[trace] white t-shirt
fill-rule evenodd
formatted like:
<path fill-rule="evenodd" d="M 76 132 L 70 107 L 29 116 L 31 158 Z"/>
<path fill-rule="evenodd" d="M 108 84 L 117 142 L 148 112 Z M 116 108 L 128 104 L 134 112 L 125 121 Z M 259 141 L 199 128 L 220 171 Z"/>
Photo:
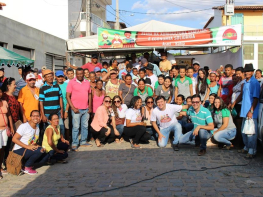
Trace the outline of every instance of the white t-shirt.
<path fill-rule="evenodd" d="M 135 109 L 131 108 L 127 110 L 126 113 L 126 117 L 125 121 L 124 126 L 126 126 L 126 121 L 127 119 L 131 120 L 131 123 L 135 123 L 140 122 L 142 121 L 142 117 L 141 114 L 140 109 Z"/>
<path fill-rule="evenodd" d="M 151 79 L 151 85 L 154 91 L 154 87 L 157 80 L 158 82 L 158 80 L 157 76 L 153 74 L 152 76 L 146 76 Z"/>
<path fill-rule="evenodd" d="M 193 77 L 191 78 L 192 80 L 192 85 L 193 91 L 193 95 L 196 94 L 196 88 L 197 82 L 197 78 Z"/>
<path fill-rule="evenodd" d="M 42 88 L 40 87 L 44 84 L 42 80 L 37 80 L 35 84 L 35 86 L 38 88 Z"/>
<path fill-rule="evenodd" d="M 151 121 L 155 121 L 160 125 L 160 129 L 164 129 L 175 123 L 177 123 L 177 120 L 175 114 L 181 111 L 182 109 L 182 105 L 166 104 L 166 109 L 162 111 L 157 107 L 153 110 L 151 117 Z"/>
<path fill-rule="evenodd" d="M 122 104 L 121 107 L 122 108 L 121 111 L 118 107 L 117 110 L 119 118 L 125 118 L 127 109 L 128 109 L 126 104 Z"/>
<path fill-rule="evenodd" d="M 137 68 L 137 69 L 139 72 L 140 64 L 136 62 L 136 63 L 131 64 L 133 65 L 133 67 Z"/>
<path fill-rule="evenodd" d="M 40 128 L 36 127 L 36 131 L 32 128 L 28 122 L 27 123 L 21 124 L 16 132 L 21 136 L 21 137 L 20 141 L 25 144 L 27 145 L 31 144 L 32 140 L 35 142 L 38 140 L 39 136 L 39 129 Z M 16 150 L 22 148 L 22 147 L 16 144 L 15 145 L 14 150 Z"/>

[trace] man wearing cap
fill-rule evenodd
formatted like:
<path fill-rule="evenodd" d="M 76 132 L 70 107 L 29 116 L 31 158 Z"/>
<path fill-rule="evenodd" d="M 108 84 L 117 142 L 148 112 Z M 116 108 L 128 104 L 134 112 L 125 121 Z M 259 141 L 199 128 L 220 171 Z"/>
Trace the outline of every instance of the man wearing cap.
<path fill-rule="evenodd" d="M 69 123 L 68 114 L 69 106 L 67 102 L 66 95 L 66 90 L 68 83 L 66 83 L 64 82 L 65 76 L 63 71 L 61 70 L 58 71 L 57 70 L 55 74 L 57 83 L 58 84 L 61 90 L 62 94 L 63 105 L 64 117 L 63 115 L 64 120 L 64 124 L 62 128 L 60 128 L 60 130 L 64 137 L 66 137 L 66 140 L 69 140 Z"/>
<path fill-rule="evenodd" d="M 194 61 L 193 64 L 194 72 L 193 77 L 197 78 L 199 69 L 200 69 L 200 63 L 198 61 Z"/>
<path fill-rule="evenodd" d="M 157 80 L 158 82 L 158 80 L 157 76 L 153 73 L 154 67 L 152 64 L 147 61 L 147 59 L 143 58 L 142 60 L 142 64 L 146 70 L 146 74 L 147 76 L 151 81 L 151 86 L 154 91 L 154 86 L 156 82 Z"/>
<path fill-rule="evenodd" d="M 130 64 L 127 64 L 125 69 L 121 70 L 120 69 L 119 75 L 119 79 L 125 80 L 124 79 L 127 74 L 130 74 L 133 78 L 132 68 L 133 68 L 132 64 L 128 63 Z"/>
<path fill-rule="evenodd" d="M 242 102 L 240 115 L 243 119 L 242 126 L 242 136 L 244 144 L 245 145 L 243 149 L 238 151 L 241 153 L 248 153 L 245 157 L 249 159 L 254 157 L 256 155 L 257 143 L 257 121 L 259 110 L 259 102 L 258 102 L 260 94 L 260 86 L 258 82 L 254 76 L 254 71 L 253 64 L 246 64 L 244 70 L 246 79 L 245 80 L 243 88 L 242 97 Z M 254 123 L 255 128 L 255 134 L 249 135 L 245 133 L 247 132 L 243 130 L 245 123 L 246 119 L 252 119 Z"/>
<path fill-rule="evenodd" d="M 26 66 L 26 67 L 22 69 L 22 78 L 21 78 L 17 81 L 16 82 L 16 86 L 15 90 L 13 94 L 16 98 L 18 97 L 19 91 L 27 85 L 26 81 L 26 77 L 29 73 L 33 73 L 33 71 L 31 67 L 30 66 Z"/>
<path fill-rule="evenodd" d="M 2 66 L 0 69 L 0 87 L 1 87 L 3 83 L 6 79 L 6 77 L 4 75 L 4 69 Z"/>
<path fill-rule="evenodd" d="M 92 145 L 88 143 L 87 144 L 88 130 L 89 113 L 91 110 L 91 98 L 92 100 L 91 94 L 91 90 L 90 83 L 88 80 L 84 79 L 84 71 L 81 67 L 76 70 L 76 77 L 70 81 L 69 81 L 66 92 L 67 98 L 68 103 L 71 108 L 72 118 L 72 126 L 73 124 L 72 133 L 72 150 L 74 151 L 78 151 L 78 147 L 79 145 L 85 147 L 91 147 Z M 79 130 L 81 124 L 81 139 L 79 142 Z"/>
<path fill-rule="evenodd" d="M 54 74 L 51 70 L 47 69 L 42 72 L 45 81 L 44 85 L 40 88 L 39 99 L 40 103 L 40 107 L 41 117 L 44 124 L 44 130 L 48 125 L 48 117 L 52 114 L 57 114 L 59 117 L 59 124 L 63 129 L 63 105 L 62 94 L 61 90 L 59 86 L 56 82 L 52 82 L 54 81 Z"/>
<path fill-rule="evenodd" d="M 20 104 L 23 110 L 23 121 L 24 123 L 30 120 L 30 115 L 33 110 L 38 110 L 39 112 L 39 93 L 40 89 L 35 86 L 36 80 L 36 78 L 34 74 L 33 73 L 29 73 L 26 77 L 26 81 L 27 85 L 20 90 L 18 97 L 18 101 Z"/>
<path fill-rule="evenodd" d="M 102 67 L 101 63 L 98 62 L 98 58 L 97 54 L 93 54 L 91 58 L 91 62 L 89 62 L 85 64 L 82 66 L 81 67 L 81 68 L 86 69 L 90 70 L 88 71 L 90 72 L 94 71 L 95 67 L 100 67 L 98 68 L 102 69 Z M 71 65 L 68 61 L 67 64 L 70 68 L 77 70 L 76 69 L 79 67 Z"/>
<path fill-rule="evenodd" d="M 162 75 L 162 73 L 157 65 L 151 62 L 149 62 L 149 58 L 150 56 L 148 52 L 146 52 L 145 54 L 144 52 L 144 57 L 147 61 L 148 62 L 153 65 L 154 69 L 153 68 L 153 73 L 157 76 L 159 76 L 161 73 Z M 142 66 L 144 64 L 143 62 L 142 64 L 143 58 L 141 61 Z M 145 63 L 145 60 L 144 61 Z"/>
<path fill-rule="evenodd" d="M 101 77 L 101 69 L 99 67 L 95 67 L 94 70 L 96 76 L 96 80 L 100 79 Z"/>

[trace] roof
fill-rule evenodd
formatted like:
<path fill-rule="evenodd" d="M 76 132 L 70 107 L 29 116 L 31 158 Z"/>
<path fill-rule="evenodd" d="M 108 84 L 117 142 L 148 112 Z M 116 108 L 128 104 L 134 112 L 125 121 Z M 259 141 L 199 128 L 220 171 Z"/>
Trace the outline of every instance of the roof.
<path fill-rule="evenodd" d="M 234 6 L 235 10 L 263 10 L 263 5 L 244 5 L 242 6 Z M 212 7 L 212 9 L 224 10 L 224 6 L 215 6 L 217 7 Z"/>
<path fill-rule="evenodd" d="M 204 28 L 208 28 L 207 27 L 211 22 L 214 18 L 214 16 L 210 17 L 210 18 L 207 22 L 203 28 L 206 29 Z"/>

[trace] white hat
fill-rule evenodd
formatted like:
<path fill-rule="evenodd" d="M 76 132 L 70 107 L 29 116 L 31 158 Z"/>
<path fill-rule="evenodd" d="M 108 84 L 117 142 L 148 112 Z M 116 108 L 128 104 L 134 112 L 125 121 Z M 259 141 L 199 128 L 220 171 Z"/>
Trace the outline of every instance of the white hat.
<path fill-rule="evenodd" d="M 195 61 L 194 60 L 193 65 L 199 65 L 200 67 L 200 62 L 199 61 Z"/>
<path fill-rule="evenodd" d="M 26 80 L 35 79 L 35 75 L 33 73 L 29 73 L 28 75 L 27 73 Z"/>
<path fill-rule="evenodd" d="M 172 65 L 176 63 L 176 60 L 170 60 L 170 61 Z"/>

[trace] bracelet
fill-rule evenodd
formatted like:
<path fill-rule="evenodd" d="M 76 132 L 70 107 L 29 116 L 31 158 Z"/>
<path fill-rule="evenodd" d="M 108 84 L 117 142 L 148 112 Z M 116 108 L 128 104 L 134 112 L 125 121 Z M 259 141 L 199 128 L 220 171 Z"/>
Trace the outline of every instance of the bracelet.
<path fill-rule="evenodd" d="M 64 111 L 67 113 L 68 113 L 68 111 Z"/>

